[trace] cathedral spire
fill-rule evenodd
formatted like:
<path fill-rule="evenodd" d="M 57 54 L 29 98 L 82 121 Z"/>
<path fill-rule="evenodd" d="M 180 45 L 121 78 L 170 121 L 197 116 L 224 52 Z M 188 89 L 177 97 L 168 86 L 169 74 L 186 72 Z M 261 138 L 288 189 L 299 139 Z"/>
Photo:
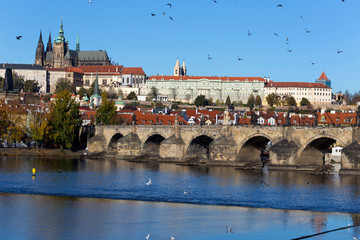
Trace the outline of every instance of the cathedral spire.
<path fill-rule="evenodd" d="M 47 45 L 46 52 L 51 52 L 52 50 L 51 34 L 51 32 L 49 32 L 49 33 L 49 37 Z"/>
<path fill-rule="evenodd" d="M 80 47 L 79 38 L 79 33 L 77 36 L 76 50 L 78 53 L 80 51 Z"/>
<path fill-rule="evenodd" d="M 187 75 L 187 71 L 185 63 L 185 59 L 183 60 L 182 69 L 182 75 L 185 76 Z"/>
<path fill-rule="evenodd" d="M 98 72 L 96 72 L 96 76 L 94 86 L 94 91 L 93 95 L 96 96 L 100 96 L 100 92 L 98 82 Z"/>
<path fill-rule="evenodd" d="M 43 43 L 42 38 L 42 29 L 40 29 L 40 34 L 38 43 Z"/>
<path fill-rule="evenodd" d="M 181 74 L 181 70 L 179 62 L 179 60 L 178 58 L 175 66 L 174 69 L 174 76 L 180 76 Z"/>

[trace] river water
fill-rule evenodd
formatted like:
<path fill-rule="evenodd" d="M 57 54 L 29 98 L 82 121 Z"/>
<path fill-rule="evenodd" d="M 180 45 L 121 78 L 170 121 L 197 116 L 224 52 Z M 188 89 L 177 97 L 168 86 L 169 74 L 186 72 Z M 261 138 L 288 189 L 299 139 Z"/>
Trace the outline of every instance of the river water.
<path fill-rule="evenodd" d="M 245 171 L 222 167 L 192 167 L 163 163 L 137 163 L 108 159 L 101 160 L 17 157 L 1 157 L 0 162 L 0 239 L 145 239 L 146 234 L 150 234 L 150 239 L 170 239 L 171 235 L 178 239 L 290 239 L 352 225 L 360 225 L 360 176 L 345 176 L 333 175 L 325 177 L 310 175 L 304 172 L 270 171 Z M 360 227 L 355 227 L 348 230 L 341 230 L 318 236 L 311 239 L 352 239 L 360 236 Z M 226 232 L 225 226 L 233 226 L 233 232 Z M 32 178 L 32 168 L 36 168 L 36 177 Z M 150 177 L 153 185 L 145 185 Z"/>

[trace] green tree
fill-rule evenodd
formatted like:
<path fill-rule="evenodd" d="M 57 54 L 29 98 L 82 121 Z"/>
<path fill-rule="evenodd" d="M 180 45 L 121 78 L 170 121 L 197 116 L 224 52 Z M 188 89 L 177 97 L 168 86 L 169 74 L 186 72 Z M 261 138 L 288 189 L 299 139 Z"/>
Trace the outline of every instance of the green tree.
<path fill-rule="evenodd" d="M 49 117 L 49 139 L 52 143 L 68 149 L 72 148 L 75 142 L 79 136 L 79 131 L 82 121 L 79 114 L 79 104 L 76 103 L 74 99 L 71 98 L 71 93 L 66 90 L 57 94 L 55 102 L 51 106 Z"/>
<path fill-rule="evenodd" d="M 295 98 L 293 96 L 289 96 L 288 98 L 287 96 L 286 102 L 287 106 L 297 106 L 297 104 Z"/>
<path fill-rule="evenodd" d="M 278 104 L 278 96 L 274 93 L 269 94 L 266 98 L 266 100 L 270 107 L 274 107 L 273 106 Z"/>
<path fill-rule="evenodd" d="M 255 106 L 261 106 L 262 105 L 262 101 L 260 95 L 256 95 L 255 100 Z"/>
<path fill-rule="evenodd" d="M 155 105 L 156 108 L 164 108 L 165 107 L 163 103 L 159 102 L 156 102 Z"/>
<path fill-rule="evenodd" d="M 300 103 L 300 106 L 305 106 L 311 103 L 309 101 L 308 99 L 303 97 Z"/>
<path fill-rule="evenodd" d="M 116 111 L 115 102 L 108 99 L 106 95 L 106 94 L 103 93 L 102 96 L 102 103 L 98 108 L 96 111 L 96 123 L 98 124 L 102 123 L 107 125 L 112 123 L 116 114 Z"/>
<path fill-rule="evenodd" d="M 200 106 L 204 106 L 208 105 L 208 99 L 206 99 L 205 95 L 199 95 L 199 97 L 198 95 L 194 101 L 194 103 L 197 107 Z"/>
<path fill-rule="evenodd" d="M 94 91 L 95 81 L 94 81 L 87 90 L 87 96 L 89 96 L 89 97 L 93 95 Z"/>
<path fill-rule="evenodd" d="M 4 82 L 4 78 L 2 77 L 0 77 L 0 89 L 3 89 Z"/>
<path fill-rule="evenodd" d="M 136 96 L 135 92 L 131 91 L 133 92 L 130 92 L 126 98 L 128 100 L 135 100 L 133 99 L 137 100 L 137 96 Z"/>
<path fill-rule="evenodd" d="M 226 99 L 225 104 L 226 106 L 230 106 L 231 105 L 231 101 L 229 95 L 228 95 Z"/>
<path fill-rule="evenodd" d="M 81 87 L 78 92 L 78 96 L 79 94 L 82 98 L 86 93 L 87 95 L 87 90 L 83 87 Z"/>
<path fill-rule="evenodd" d="M 58 94 L 64 91 L 68 91 L 70 92 L 72 91 L 72 87 L 70 81 L 64 78 L 60 78 L 56 83 L 56 88 L 55 93 Z"/>
<path fill-rule="evenodd" d="M 27 80 L 25 81 L 24 90 L 26 92 L 37 92 L 39 87 L 38 82 L 34 80 Z"/>
<path fill-rule="evenodd" d="M 248 99 L 247 104 L 247 105 L 250 109 L 251 111 L 253 108 L 255 103 L 255 99 L 253 94 L 251 94 Z"/>
<path fill-rule="evenodd" d="M 172 109 L 178 109 L 179 107 L 177 103 L 172 103 L 171 108 Z"/>

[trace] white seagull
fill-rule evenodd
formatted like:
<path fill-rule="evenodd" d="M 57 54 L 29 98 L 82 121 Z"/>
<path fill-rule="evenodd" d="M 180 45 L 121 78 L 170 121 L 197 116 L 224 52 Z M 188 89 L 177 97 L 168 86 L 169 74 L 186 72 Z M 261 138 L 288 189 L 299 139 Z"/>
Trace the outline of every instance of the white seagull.
<path fill-rule="evenodd" d="M 192 193 L 185 191 L 182 187 L 181 190 L 182 190 L 184 194 L 190 194 Z"/>
<path fill-rule="evenodd" d="M 227 230 L 226 231 L 226 232 L 230 232 L 233 233 L 233 232 L 232 229 L 233 231 L 233 226 L 230 227 L 226 226 L 225 226 Z"/>
<path fill-rule="evenodd" d="M 175 237 L 171 237 L 171 240 L 175 240 Z"/>
<path fill-rule="evenodd" d="M 145 184 L 149 186 L 150 185 L 152 185 L 152 182 L 150 178 L 149 178 L 147 183 Z"/>
<path fill-rule="evenodd" d="M 150 234 L 148 234 L 145 238 L 145 239 L 149 240 L 150 236 Z"/>

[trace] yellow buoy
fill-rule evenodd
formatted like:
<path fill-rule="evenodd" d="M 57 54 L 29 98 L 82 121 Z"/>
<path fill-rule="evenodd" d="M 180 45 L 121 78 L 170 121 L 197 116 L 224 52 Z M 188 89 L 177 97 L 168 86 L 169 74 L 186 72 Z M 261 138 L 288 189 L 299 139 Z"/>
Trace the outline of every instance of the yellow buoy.
<path fill-rule="evenodd" d="M 32 175 L 35 176 L 36 176 L 36 169 L 34 167 L 32 170 Z"/>

